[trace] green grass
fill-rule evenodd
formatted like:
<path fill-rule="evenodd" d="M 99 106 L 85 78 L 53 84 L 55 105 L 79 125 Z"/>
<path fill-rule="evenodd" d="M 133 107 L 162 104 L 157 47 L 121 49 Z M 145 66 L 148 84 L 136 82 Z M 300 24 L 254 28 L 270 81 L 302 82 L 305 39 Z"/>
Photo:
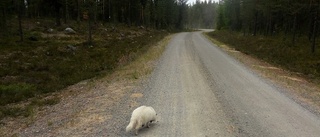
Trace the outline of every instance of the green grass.
<path fill-rule="evenodd" d="M 79 24 L 75 23 L 61 27 L 55 28 L 54 34 L 60 34 L 64 27 L 69 26 L 73 26 L 77 34 L 73 35 L 69 35 L 46 37 L 50 34 L 42 33 L 45 28 L 41 25 L 29 25 L 34 27 L 24 32 L 25 38 L 24 42 L 18 42 L 19 38 L 16 35 L 8 37 L 4 37 L 0 39 L 0 107 L 0 117 L 22 115 L 27 115 L 32 112 L 25 107 L 19 108 L 6 107 L 6 105 L 26 100 L 41 95 L 57 91 L 75 83 L 111 72 L 118 67 L 126 64 L 133 60 L 139 55 L 145 52 L 151 45 L 165 37 L 169 33 L 162 31 L 140 29 L 136 27 L 129 28 L 125 26 L 108 24 L 95 26 L 93 32 L 94 45 L 90 46 L 85 44 L 86 38 L 86 23 Z M 28 106 L 38 106 L 55 104 L 60 99 L 47 100 L 35 99 Z M 37 38 L 37 41 L 32 41 L 27 38 L 32 35 Z M 68 44 L 75 48 L 75 50 L 68 48 Z M 23 25 L 28 26 L 28 24 Z M 115 28 L 114 30 L 110 28 Z"/>
<path fill-rule="evenodd" d="M 13 84 L 4 85 L 0 85 L 0 93 L 1 97 L 0 104 L 4 104 L 11 103 L 27 99 L 34 96 L 36 89 L 34 85 L 24 83 L 20 83 L 16 84 L 17 83 L 11 83 Z"/>
<path fill-rule="evenodd" d="M 240 33 L 223 30 L 221 31 L 216 31 L 208 33 L 209 36 L 230 46 L 242 52 L 259 58 L 270 63 L 286 69 L 290 70 L 294 72 L 300 73 L 309 78 L 318 82 L 320 79 L 320 53 L 319 48 L 316 53 L 311 54 L 311 44 L 306 37 L 298 37 L 296 41 L 295 45 L 293 45 L 291 40 L 291 36 L 278 35 L 276 36 L 245 36 Z M 319 45 L 316 46 L 319 47 Z"/>

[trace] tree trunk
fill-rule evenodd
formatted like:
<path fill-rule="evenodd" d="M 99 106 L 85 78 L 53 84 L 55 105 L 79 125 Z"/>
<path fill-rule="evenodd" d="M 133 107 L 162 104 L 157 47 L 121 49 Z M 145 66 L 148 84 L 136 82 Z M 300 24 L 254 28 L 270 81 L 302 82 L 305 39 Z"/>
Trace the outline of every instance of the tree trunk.
<path fill-rule="evenodd" d="M 155 28 L 155 23 L 154 10 L 154 2 L 151 1 L 150 4 L 149 8 L 150 14 L 150 21 L 149 25 L 153 28 Z"/>
<path fill-rule="evenodd" d="M 89 14 L 88 25 L 88 33 L 89 31 L 88 38 L 88 44 L 89 46 L 92 45 L 92 20 L 91 22 L 92 18 L 91 20 L 92 16 L 91 18 Z"/>
<path fill-rule="evenodd" d="M 315 53 L 316 49 L 316 40 L 317 30 L 318 18 L 318 14 L 319 10 L 317 9 L 316 9 L 316 13 L 314 17 L 313 29 L 312 38 L 312 44 L 311 48 L 312 46 L 311 51 L 313 53 Z M 318 7 L 317 8 L 319 7 L 319 3 L 318 2 Z"/>
<path fill-rule="evenodd" d="M 61 19 L 60 14 L 61 4 L 57 1 L 55 1 L 55 5 L 53 6 L 55 6 L 55 10 L 56 22 L 56 26 L 61 26 L 60 17 Z"/>
<path fill-rule="evenodd" d="M 19 29 L 20 40 L 22 43 L 23 39 L 23 35 L 22 24 L 22 18 L 21 20 L 22 16 L 22 9 L 24 1 L 25 0 L 19 0 L 18 3 L 18 15 Z"/>
<path fill-rule="evenodd" d="M 1 19 L 0 26 L 2 30 L 0 33 L 5 34 L 6 34 L 7 30 L 6 21 L 6 12 L 5 5 L 2 5 L 0 8 L 1 12 L 0 10 L 1 14 L 1 17 L 0 15 Z"/>
<path fill-rule="evenodd" d="M 144 26 L 144 9 L 142 5 L 141 10 L 141 25 Z"/>
<path fill-rule="evenodd" d="M 258 13 L 259 12 L 255 11 L 255 15 L 254 24 L 254 30 L 253 35 L 256 36 L 258 23 L 257 24 L 258 20 Z"/>
<path fill-rule="evenodd" d="M 131 2 L 133 1 L 129 0 L 128 2 L 127 9 L 125 17 L 124 17 L 128 26 L 129 26 L 133 25 L 131 24 L 132 22 L 131 21 L 133 14 L 134 13 L 130 10 L 132 10 L 131 5 L 132 3 Z"/>
<path fill-rule="evenodd" d="M 275 33 L 275 22 L 273 20 L 271 23 L 271 29 L 270 27 L 271 35 L 272 37 Z"/>
<path fill-rule="evenodd" d="M 102 20 L 105 21 L 105 0 L 102 0 L 103 4 L 102 9 Z"/>
<path fill-rule="evenodd" d="M 88 22 L 88 46 L 91 46 L 92 44 L 92 26 L 93 12 L 92 10 L 93 6 L 94 3 L 89 2 L 88 17 L 89 17 Z"/>
<path fill-rule="evenodd" d="M 111 16 L 112 18 L 111 13 L 111 4 L 110 0 L 108 2 L 108 8 L 109 6 L 108 11 L 108 21 L 111 22 Z"/>
<path fill-rule="evenodd" d="M 68 12 L 68 0 L 65 0 L 65 4 L 64 15 L 64 23 L 67 24 Z"/>
<path fill-rule="evenodd" d="M 81 14 L 80 9 L 80 0 L 76 0 L 77 2 L 76 4 L 77 8 L 77 21 L 79 24 L 80 21 L 80 16 L 81 16 L 80 12 Z"/>
<path fill-rule="evenodd" d="M 145 26 L 145 19 L 144 15 L 145 9 L 145 3 L 141 3 L 141 8 L 140 21 L 141 24 L 139 25 Z"/>
<path fill-rule="evenodd" d="M 271 18 L 270 16 L 267 22 L 265 32 L 265 36 L 268 36 L 269 34 L 270 26 L 271 22 Z"/>
<path fill-rule="evenodd" d="M 94 23 L 97 23 L 97 13 L 98 1 L 96 0 L 94 2 Z"/>
<path fill-rule="evenodd" d="M 293 32 L 292 45 L 294 46 L 295 45 L 296 33 L 297 19 L 297 14 L 294 15 L 293 28 Z"/>
<path fill-rule="evenodd" d="M 315 50 L 316 46 L 316 37 L 317 23 L 315 19 L 313 28 L 312 41 L 312 47 L 311 52 L 314 53 L 315 53 L 316 48 Z"/>

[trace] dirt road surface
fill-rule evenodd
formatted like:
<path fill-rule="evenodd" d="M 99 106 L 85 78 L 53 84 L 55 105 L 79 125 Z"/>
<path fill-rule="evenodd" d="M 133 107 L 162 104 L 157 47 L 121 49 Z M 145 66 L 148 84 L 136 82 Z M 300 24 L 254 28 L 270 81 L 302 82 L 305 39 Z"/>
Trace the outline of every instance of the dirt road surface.
<path fill-rule="evenodd" d="M 192 136 L 196 137 L 229 136 L 251 136 L 258 137 L 265 136 L 276 137 L 280 136 L 301 137 L 316 137 L 320 136 L 320 120 L 318 116 L 310 112 L 280 92 L 282 89 L 277 88 L 255 74 L 240 63 L 209 42 L 200 32 L 195 32 L 191 33 L 181 33 L 176 35 L 169 44 L 144 91 L 145 95 L 141 102 L 146 105 L 151 105 L 158 112 L 159 118 L 159 122 L 149 129 L 142 130 L 138 136 Z"/>
<path fill-rule="evenodd" d="M 174 35 L 157 63 L 153 72 L 144 82 L 136 82 L 124 80 L 117 74 L 113 74 L 105 79 L 85 81 L 72 86 L 62 91 L 61 102 L 51 107 L 45 108 L 34 115 L 31 119 L 21 120 L 10 118 L 5 120 L 0 128 L 3 136 L 41 137 L 58 136 L 94 136 L 115 137 L 134 136 L 134 133 L 125 133 L 125 128 L 129 122 L 132 111 L 140 105 L 150 105 L 158 112 L 158 120 L 151 127 L 140 130 L 138 136 L 147 137 L 229 137 L 237 136 L 244 137 L 320 137 L 320 119 L 318 115 L 301 106 L 283 92 L 284 88 L 272 84 L 244 65 L 210 42 L 199 32 L 187 32 Z M 127 76 L 137 79 L 136 72 Z M 134 71 L 130 66 L 127 70 Z"/>

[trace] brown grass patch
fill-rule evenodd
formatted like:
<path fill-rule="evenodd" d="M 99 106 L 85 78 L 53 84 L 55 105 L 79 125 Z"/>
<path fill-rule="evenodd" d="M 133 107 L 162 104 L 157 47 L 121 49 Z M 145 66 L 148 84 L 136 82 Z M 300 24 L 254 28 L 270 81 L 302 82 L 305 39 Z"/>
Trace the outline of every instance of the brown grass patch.
<path fill-rule="evenodd" d="M 139 98 L 143 97 L 143 94 L 141 93 L 134 93 L 132 94 L 131 94 L 130 98 Z"/>

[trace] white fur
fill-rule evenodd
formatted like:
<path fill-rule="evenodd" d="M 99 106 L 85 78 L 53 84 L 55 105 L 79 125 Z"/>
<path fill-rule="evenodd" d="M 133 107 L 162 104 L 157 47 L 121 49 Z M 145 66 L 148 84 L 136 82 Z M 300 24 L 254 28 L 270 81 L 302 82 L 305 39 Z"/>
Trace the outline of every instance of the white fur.
<path fill-rule="evenodd" d="M 134 129 L 136 135 L 138 134 L 138 130 L 143 127 L 146 126 L 149 128 L 150 126 L 149 124 L 154 121 L 156 120 L 156 113 L 154 109 L 152 107 L 148 106 L 141 106 L 137 108 L 132 112 L 132 114 L 129 125 L 126 128 L 126 132 L 128 132 Z"/>

